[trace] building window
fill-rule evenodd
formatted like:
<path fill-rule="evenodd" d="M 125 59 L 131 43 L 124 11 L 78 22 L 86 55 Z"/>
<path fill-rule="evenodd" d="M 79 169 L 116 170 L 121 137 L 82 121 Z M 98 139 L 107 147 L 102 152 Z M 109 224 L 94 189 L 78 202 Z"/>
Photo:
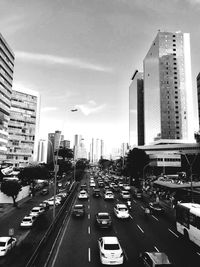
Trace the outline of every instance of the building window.
<path fill-rule="evenodd" d="M 175 47 L 174 49 L 173 47 L 173 51 L 176 51 Z"/>

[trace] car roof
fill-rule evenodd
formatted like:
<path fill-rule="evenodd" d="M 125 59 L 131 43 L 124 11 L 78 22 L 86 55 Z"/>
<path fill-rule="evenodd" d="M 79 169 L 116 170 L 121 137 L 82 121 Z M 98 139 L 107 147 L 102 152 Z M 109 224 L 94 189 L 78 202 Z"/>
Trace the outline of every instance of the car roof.
<path fill-rule="evenodd" d="M 29 216 L 26 216 L 22 219 L 33 219 L 34 216 L 33 216 L 27 215 Z"/>
<path fill-rule="evenodd" d="M 105 236 L 107 237 L 102 237 L 103 242 L 106 244 L 114 244 L 119 243 L 118 240 L 118 238 L 114 236 Z"/>
<path fill-rule="evenodd" d="M 74 207 L 84 207 L 84 205 L 82 204 L 78 204 L 74 205 Z"/>
<path fill-rule="evenodd" d="M 10 238 L 11 237 L 0 237 L 0 242 L 7 242 Z"/>
<path fill-rule="evenodd" d="M 109 190 L 108 190 L 104 193 L 108 194 L 106 193 L 110 194 L 113 194 L 113 192 Z"/>
<path fill-rule="evenodd" d="M 146 252 L 152 260 L 153 262 L 157 264 L 162 264 L 160 263 L 165 264 L 169 264 L 170 262 L 167 255 L 163 252 Z"/>
<path fill-rule="evenodd" d="M 124 204 L 116 204 L 117 208 L 126 208 L 128 207 Z"/>
<path fill-rule="evenodd" d="M 86 191 L 85 190 L 81 190 L 80 193 L 86 193 Z"/>
<path fill-rule="evenodd" d="M 33 207 L 32 210 L 35 209 L 41 209 L 43 207 L 38 206 L 37 207 Z"/>
<path fill-rule="evenodd" d="M 103 216 L 104 215 L 109 216 L 110 214 L 106 212 L 98 212 L 97 215 L 99 215 Z"/>

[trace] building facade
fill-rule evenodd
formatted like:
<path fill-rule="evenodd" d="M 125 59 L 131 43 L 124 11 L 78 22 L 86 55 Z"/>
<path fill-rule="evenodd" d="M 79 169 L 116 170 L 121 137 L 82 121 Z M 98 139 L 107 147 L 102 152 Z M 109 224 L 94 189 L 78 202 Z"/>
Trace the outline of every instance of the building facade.
<path fill-rule="evenodd" d="M 140 145 L 144 145 L 144 96 L 143 77 L 143 73 L 136 70 L 132 78 L 132 80 L 131 84 L 129 88 L 129 144 L 132 148 L 135 146 Z"/>
<path fill-rule="evenodd" d="M 192 93 L 191 70 L 190 43 L 190 37 L 188 33 L 174 32 L 161 32 L 159 31 L 148 52 L 143 62 L 144 72 L 144 114 L 145 136 L 145 144 L 147 145 L 157 140 L 167 139 L 176 140 L 181 140 L 185 142 L 194 142 L 194 131 L 193 108 Z"/>
<path fill-rule="evenodd" d="M 26 166 L 31 162 L 37 160 L 38 138 L 39 119 L 40 99 L 39 95 L 37 92 L 30 90 L 24 90 L 19 89 L 18 91 L 14 90 L 12 91 L 11 102 L 10 118 L 8 126 L 8 131 L 9 135 L 7 155 L 6 161 L 14 166 L 18 167 L 22 167 Z"/>
<path fill-rule="evenodd" d="M 62 146 L 63 145 L 61 145 L 64 139 L 64 136 L 60 133 L 62 132 L 58 130 L 53 133 L 49 133 L 48 135 L 47 154 L 47 162 L 48 164 L 52 162 L 54 162 L 55 156 L 54 158 L 55 154 L 55 153 L 58 149 L 58 148 Z"/>
<path fill-rule="evenodd" d="M 14 58 L 15 60 L 14 54 L 9 46 L 6 41 L 0 33 L 0 162 L 6 160 L 6 155 L 8 140 L 8 125 L 10 114 L 11 101 L 12 89 L 13 78 L 14 66 Z"/>

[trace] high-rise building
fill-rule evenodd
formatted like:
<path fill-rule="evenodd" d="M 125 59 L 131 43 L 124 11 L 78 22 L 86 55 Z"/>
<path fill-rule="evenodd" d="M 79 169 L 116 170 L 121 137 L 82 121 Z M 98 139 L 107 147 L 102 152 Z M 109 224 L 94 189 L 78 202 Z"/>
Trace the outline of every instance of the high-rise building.
<path fill-rule="evenodd" d="M 10 118 L 8 126 L 9 136 L 7 155 L 6 161 L 18 167 L 23 167 L 27 165 L 32 161 L 37 161 L 38 137 L 39 120 L 40 98 L 38 92 L 33 91 L 28 89 L 20 89 L 18 91 L 13 89 L 11 97 L 11 103 Z"/>
<path fill-rule="evenodd" d="M 144 115 L 145 137 L 145 145 L 149 144 L 156 140 L 166 139 L 168 140 L 179 140 L 189 142 L 193 142 L 194 138 L 194 131 L 193 108 L 192 93 L 191 70 L 190 41 L 190 37 L 188 33 L 174 32 L 161 32 L 159 31 L 148 52 L 143 62 L 144 68 Z"/>
<path fill-rule="evenodd" d="M 61 141 L 61 147 L 70 149 L 70 141 L 68 140 L 65 140 Z"/>
<path fill-rule="evenodd" d="M 38 155 L 37 160 L 38 162 L 42 162 L 46 163 L 47 161 L 47 140 L 44 140 L 40 139 L 38 143 Z"/>
<path fill-rule="evenodd" d="M 75 134 L 77 135 L 75 135 L 74 148 L 74 159 L 87 158 L 87 154 L 84 142 L 84 138 L 80 135 Z"/>
<path fill-rule="evenodd" d="M 139 145 L 144 145 L 144 98 L 143 77 L 143 73 L 136 70 L 132 78 L 132 80 L 131 84 L 129 88 L 129 143 L 130 147 L 133 147 Z"/>
<path fill-rule="evenodd" d="M 49 133 L 48 136 L 47 154 L 47 163 L 55 162 L 54 161 L 54 159 L 55 153 L 61 145 L 64 139 L 64 136 L 60 133 L 62 132 L 58 130 L 53 133 Z"/>
<path fill-rule="evenodd" d="M 200 72 L 197 76 L 197 91 L 198 97 L 197 95 L 198 105 L 198 115 L 199 129 L 200 131 Z"/>
<path fill-rule="evenodd" d="M 8 125 L 10 114 L 11 101 L 12 87 L 13 78 L 14 66 L 14 54 L 9 46 L 6 41 L 0 33 L 0 162 L 1 162 L 6 159 L 6 155 L 8 139 Z"/>
<path fill-rule="evenodd" d="M 101 138 L 100 143 L 100 157 L 103 158 L 104 156 L 105 151 L 104 150 L 104 142 Z"/>

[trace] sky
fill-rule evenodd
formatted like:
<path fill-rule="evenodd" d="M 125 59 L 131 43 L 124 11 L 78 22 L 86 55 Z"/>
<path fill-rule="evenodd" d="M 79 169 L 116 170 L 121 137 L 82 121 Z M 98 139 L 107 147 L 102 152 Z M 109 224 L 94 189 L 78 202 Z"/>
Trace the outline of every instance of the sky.
<path fill-rule="evenodd" d="M 190 33 L 193 88 L 194 92 L 194 106 L 196 111 L 196 77 L 200 70 L 200 51 L 199 47 L 200 33 L 200 0 L 27 0 L 0 0 L 0 31 L 15 54 L 14 82 L 13 89 L 26 88 L 39 92 L 41 96 L 41 108 L 39 138 L 47 138 L 47 133 L 61 130 L 64 134 L 66 139 L 73 141 L 74 134 L 81 134 L 88 143 L 93 138 L 103 139 L 107 147 L 115 147 L 124 142 L 128 142 L 129 134 L 129 127 L 128 123 L 129 117 L 129 88 L 132 76 L 136 69 L 142 71 L 143 61 L 158 31 L 180 31 Z M 74 108 L 78 108 L 78 112 L 70 112 Z"/>

